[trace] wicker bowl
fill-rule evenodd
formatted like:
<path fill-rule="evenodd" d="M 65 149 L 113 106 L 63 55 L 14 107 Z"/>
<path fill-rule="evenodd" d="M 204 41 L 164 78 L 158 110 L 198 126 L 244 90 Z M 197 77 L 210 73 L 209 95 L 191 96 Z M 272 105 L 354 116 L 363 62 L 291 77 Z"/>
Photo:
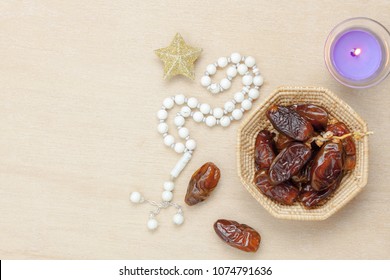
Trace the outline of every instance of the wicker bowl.
<path fill-rule="evenodd" d="M 324 205 L 313 209 L 306 209 L 298 202 L 291 206 L 282 205 L 270 199 L 261 193 L 253 182 L 255 172 L 254 159 L 254 148 L 256 136 L 260 130 L 265 129 L 274 130 L 272 126 L 266 117 L 266 112 L 269 107 L 274 104 L 283 105 L 291 105 L 295 103 L 309 103 L 322 106 L 330 113 L 330 119 L 336 119 L 345 123 L 351 131 L 367 132 L 367 125 L 352 108 L 330 91 L 324 88 L 304 87 L 280 87 L 261 105 L 242 124 L 238 133 L 238 149 L 237 153 L 238 161 L 238 172 L 242 182 L 245 187 L 249 192 L 264 208 L 274 216 L 278 218 L 297 220 L 323 220 L 329 217 L 340 209 L 345 205 L 359 193 L 367 183 L 368 173 L 368 139 L 365 137 L 359 141 L 356 141 L 356 165 L 355 169 L 344 176 L 340 186 Z"/>

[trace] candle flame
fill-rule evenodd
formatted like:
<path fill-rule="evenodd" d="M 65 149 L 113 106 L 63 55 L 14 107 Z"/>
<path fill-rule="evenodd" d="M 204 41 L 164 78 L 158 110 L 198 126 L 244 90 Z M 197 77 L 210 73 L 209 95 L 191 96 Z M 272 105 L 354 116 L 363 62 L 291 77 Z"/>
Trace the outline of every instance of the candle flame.
<path fill-rule="evenodd" d="M 351 55 L 354 56 L 359 56 L 361 54 L 362 50 L 359 48 L 355 48 L 351 50 Z"/>
<path fill-rule="evenodd" d="M 362 49 L 358 48 L 356 50 L 355 48 L 354 54 L 357 56 L 361 54 L 361 50 Z"/>

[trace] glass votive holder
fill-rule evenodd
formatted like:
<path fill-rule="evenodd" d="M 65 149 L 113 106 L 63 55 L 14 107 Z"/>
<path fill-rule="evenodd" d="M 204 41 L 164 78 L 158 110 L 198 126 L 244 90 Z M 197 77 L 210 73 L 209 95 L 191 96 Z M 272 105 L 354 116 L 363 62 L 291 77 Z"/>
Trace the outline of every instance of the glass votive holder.
<path fill-rule="evenodd" d="M 390 72 L 390 33 L 385 27 L 378 22 L 368 18 L 358 17 L 345 20 L 334 27 L 328 36 L 325 43 L 324 54 L 325 62 L 328 69 L 332 76 L 343 85 L 353 88 L 367 88 L 378 84 L 386 78 Z"/>

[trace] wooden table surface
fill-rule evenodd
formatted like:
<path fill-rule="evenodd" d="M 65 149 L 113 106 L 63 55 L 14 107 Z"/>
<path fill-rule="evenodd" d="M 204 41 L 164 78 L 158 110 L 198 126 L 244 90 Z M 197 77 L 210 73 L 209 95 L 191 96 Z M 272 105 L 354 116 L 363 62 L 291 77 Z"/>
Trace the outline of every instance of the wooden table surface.
<path fill-rule="evenodd" d="M 350 17 L 365 16 L 373 18 L 390 28 L 390 1 L 202 1 L 99 1 L 26 0 L 22 1 L 0 1 L 0 201 L 0 259 L 367 259 L 390 259 L 390 189 L 388 175 L 390 164 L 390 77 L 378 86 L 365 90 L 352 90 L 338 84 L 328 73 L 324 64 L 323 49 L 326 36 L 337 23 Z M 232 89 L 218 97 L 213 97 L 199 85 L 199 80 L 207 64 L 235 51 L 255 57 L 265 79 L 260 99 L 254 103 L 255 108 L 277 87 L 283 85 L 327 87 L 352 106 L 375 133 L 370 139 L 369 180 L 365 189 L 338 213 L 323 222 L 301 222 L 276 219 L 263 209 L 243 187 L 237 174 L 236 147 L 237 121 L 226 129 L 219 128 L 211 129 L 190 121 L 187 126 L 199 146 L 193 158 L 177 182 L 176 201 L 182 202 L 188 181 L 193 172 L 206 161 L 213 161 L 221 168 L 222 176 L 219 186 L 205 203 L 190 208 L 185 206 L 186 221 L 182 227 L 176 228 L 171 221 L 174 209 L 165 210 L 159 217 L 160 228 L 152 233 L 145 228 L 150 206 L 130 204 L 128 197 L 131 191 L 138 190 L 151 199 L 159 200 L 163 183 L 179 156 L 165 146 L 156 130 L 156 113 L 165 97 L 182 93 L 217 106 L 228 100 L 239 87 L 239 80 L 234 80 Z M 196 81 L 179 76 L 164 82 L 162 64 L 152 50 L 169 45 L 176 32 L 180 32 L 188 44 L 204 49 L 195 65 Z M 218 218 L 234 219 L 258 229 L 262 236 L 261 249 L 255 254 L 245 253 L 224 245 L 213 232 L 212 225 Z"/>

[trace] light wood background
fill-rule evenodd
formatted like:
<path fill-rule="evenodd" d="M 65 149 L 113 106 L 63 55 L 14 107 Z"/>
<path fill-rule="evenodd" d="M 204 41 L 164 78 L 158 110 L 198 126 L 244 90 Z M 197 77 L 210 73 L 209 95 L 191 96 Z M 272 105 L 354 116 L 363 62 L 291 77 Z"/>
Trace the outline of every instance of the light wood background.
<path fill-rule="evenodd" d="M 376 19 L 390 28 L 390 2 L 385 0 L 367 1 L 135 1 L 124 0 L 109 1 L 16 0 L 0 2 L 0 259 L 350 259 L 390 259 L 390 191 L 388 173 L 390 166 L 389 132 L 390 128 L 390 78 L 374 88 L 359 91 L 346 88 L 335 82 L 325 68 L 323 57 L 323 47 L 327 35 L 334 25 L 349 17 L 366 16 Z M 156 113 L 165 97 L 179 93 L 197 97 L 201 101 L 221 106 L 239 87 L 238 79 L 234 81 L 232 90 L 215 99 L 199 85 L 199 80 L 207 64 L 234 51 L 254 56 L 265 78 L 260 98 L 253 106 L 257 106 L 277 87 L 283 85 L 307 85 L 327 87 L 351 105 L 367 122 L 376 135 L 370 136 L 370 177 L 365 190 L 339 212 L 324 222 L 304 222 L 280 220 L 273 217 L 256 202 L 239 182 L 236 165 L 236 134 L 239 123 L 235 123 L 227 129 L 211 129 L 189 121 L 188 127 L 198 144 L 198 150 L 177 183 L 176 198 L 182 201 L 190 175 L 206 161 L 213 161 L 221 168 L 222 176 L 219 186 L 206 202 L 191 208 L 185 206 L 186 222 L 181 228 L 175 228 L 171 221 L 174 209 L 165 210 L 159 217 L 160 227 L 154 234 L 146 230 L 149 205 L 130 205 L 128 194 L 137 189 L 150 198 L 159 200 L 163 182 L 179 156 L 163 145 L 162 140 L 156 129 Z M 180 32 L 187 42 L 204 50 L 196 65 L 196 82 L 179 76 L 167 82 L 162 79 L 162 64 L 152 50 L 168 45 L 176 32 Z M 260 250 L 255 255 L 241 252 L 223 244 L 214 233 L 211 225 L 219 218 L 233 219 L 250 225 L 258 230 L 263 238 Z"/>

